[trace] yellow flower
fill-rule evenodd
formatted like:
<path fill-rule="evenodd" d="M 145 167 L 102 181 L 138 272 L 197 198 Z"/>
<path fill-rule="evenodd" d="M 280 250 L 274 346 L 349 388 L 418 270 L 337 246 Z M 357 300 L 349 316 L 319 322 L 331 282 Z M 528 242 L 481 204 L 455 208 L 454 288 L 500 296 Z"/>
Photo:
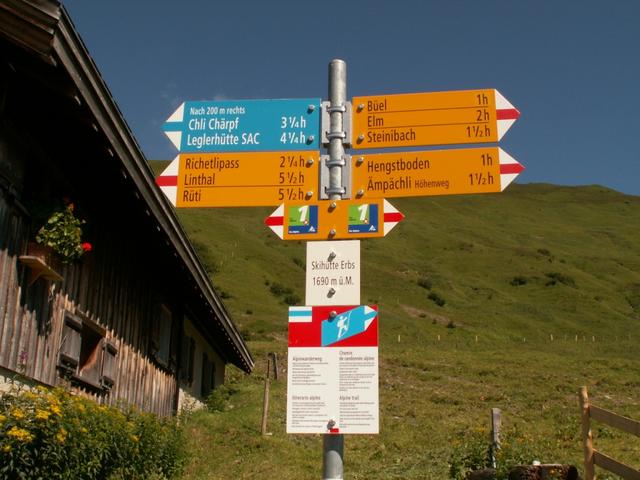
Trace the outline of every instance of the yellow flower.
<path fill-rule="evenodd" d="M 4 445 L 2 449 L 3 452 L 7 452 L 11 451 L 11 446 L 7 444 L 8 445 Z"/>
<path fill-rule="evenodd" d="M 14 418 L 19 420 L 24 418 L 25 416 L 24 412 L 18 408 L 13 408 L 11 411 L 11 416 Z"/>
<path fill-rule="evenodd" d="M 56 435 L 56 439 L 57 439 L 59 443 L 64 443 L 68 434 L 64 428 L 60 428 L 59 432 Z"/>
<path fill-rule="evenodd" d="M 131 435 L 131 438 L 133 442 L 138 442 L 139 440 L 139 436 L 135 435 Z"/>
<path fill-rule="evenodd" d="M 78 410 L 81 412 L 85 412 L 85 406 L 83 404 L 79 403 L 77 406 Z"/>
<path fill-rule="evenodd" d="M 87 433 L 88 431 L 85 427 L 81 427 L 80 431 L 83 433 Z"/>
<path fill-rule="evenodd" d="M 6 421 L 6 416 L 1 414 L 0 415 L 0 424 L 4 423 L 5 419 Z"/>
<path fill-rule="evenodd" d="M 23 397 L 28 399 L 30 400 L 34 400 L 38 398 L 37 395 L 32 392 L 28 391 L 23 393 Z"/>
<path fill-rule="evenodd" d="M 58 416 L 61 416 L 61 410 L 59 406 L 55 404 L 50 404 L 50 408 L 51 412 Z"/>
<path fill-rule="evenodd" d="M 51 412 L 45 410 L 37 409 L 36 410 L 35 418 L 39 420 L 48 420 L 49 416 L 51 415 Z"/>
<path fill-rule="evenodd" d="M 33 439 L 33 435 L 24 429 L 13 426 L 7 433 L 7 435 L 14 438 L 19 441 L 22 441 L 28 443 Z"/>

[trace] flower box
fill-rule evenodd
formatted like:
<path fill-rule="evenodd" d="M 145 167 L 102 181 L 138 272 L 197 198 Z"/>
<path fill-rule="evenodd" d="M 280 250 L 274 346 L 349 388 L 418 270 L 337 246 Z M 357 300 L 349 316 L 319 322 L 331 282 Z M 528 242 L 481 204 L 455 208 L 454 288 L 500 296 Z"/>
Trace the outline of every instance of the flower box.
<path fill-rule="evenodd" d="M 38 258 L 44 263 L 49 266 L 53 266 L 55 259 L 55 252 L 51 247 L 44 245 L 38 243 L 33 241 L 29 241 L 27 247 L 27 255 Z"/>
<path fill-rule="evenodd" d="M 27 254 L 19 257 L 20 262 L 26 265 L 30 270 L 29 285 L 33 284 L 37 279 L 41 277 L 48 280 L 55 281 L 60 281 L 64 278 L 56 271 L 58 261 L 55 253 L 51 247 L 34 242 L 28 242 Z"/>

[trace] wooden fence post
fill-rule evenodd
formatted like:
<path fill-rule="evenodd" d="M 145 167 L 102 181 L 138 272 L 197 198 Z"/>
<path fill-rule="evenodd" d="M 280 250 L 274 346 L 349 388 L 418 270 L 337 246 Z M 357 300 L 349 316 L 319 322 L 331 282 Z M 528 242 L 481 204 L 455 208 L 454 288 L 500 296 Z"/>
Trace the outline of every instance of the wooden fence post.
<path fill-rule="evenodd" d="M 267 364 L 265 382 L 263 404 L 263 411 L 261 429 L 262 436 L 267 435 L 267 422 L 269 402 L 270 370 L 270 362 L 271 358 L 270 355 L 267 355 Z"/>
<path fill-rule="evenodd" d="M 501 410 L 498 408 L 491 408 L 491 421 L 492 425 L 491 434 L 491 460 L 493 469 L 497 468 L 497 462 L 496 460 L 497 452 L 501 447 L 500 435 L 501 425 Z"/>
<path fill-rule="evenodd" d="M 584 454 L 585 480 L 595 480 L 594 458 L 593 451 L 592 434 L 590 426 L 590 416 L 588 395 L 586 386 L 582 386 L 580 390 L 581 420 L 582 420 L 582 435 Z"/>
<path fill-rule="evenodd" d="M 277 358 L 277 354 L 276 352 L 272 352 L 271 354 L 273 358 L 274 366 L 274 379 L 276 382 L 279 378 L 278 365 Z"/>

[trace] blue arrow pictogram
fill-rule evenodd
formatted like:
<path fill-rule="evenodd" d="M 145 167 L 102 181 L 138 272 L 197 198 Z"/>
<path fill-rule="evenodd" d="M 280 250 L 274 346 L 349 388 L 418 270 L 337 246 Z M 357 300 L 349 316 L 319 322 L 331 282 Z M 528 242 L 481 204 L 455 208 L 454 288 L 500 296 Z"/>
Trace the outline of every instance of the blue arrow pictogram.
<path fill-rule="evenodd" d="M 367 306 L 358 306 L 348 311 L 338 314 L 332 319 L 323 320 L 321 326 L 321 346 L 328 346 L 348 338 L 366 331 L 369 326 L 377 315 L 378 312 Z"/>

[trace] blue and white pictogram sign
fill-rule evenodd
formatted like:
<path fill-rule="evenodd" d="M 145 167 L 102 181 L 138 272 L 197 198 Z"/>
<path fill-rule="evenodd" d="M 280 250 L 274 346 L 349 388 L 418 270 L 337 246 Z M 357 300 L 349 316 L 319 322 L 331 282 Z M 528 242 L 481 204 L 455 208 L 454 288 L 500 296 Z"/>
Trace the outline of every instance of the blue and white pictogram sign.
<path fill-rule="evenodd" d="M 326 319 L 322 322 L 321 331 L 321 346 L 327 346 L 344 340 L 358 334 L 365 332 L 377 315 L 377 311 L 365 305 L 362 305 L 345 312 L 338 314 L 333 318 Z"/>

